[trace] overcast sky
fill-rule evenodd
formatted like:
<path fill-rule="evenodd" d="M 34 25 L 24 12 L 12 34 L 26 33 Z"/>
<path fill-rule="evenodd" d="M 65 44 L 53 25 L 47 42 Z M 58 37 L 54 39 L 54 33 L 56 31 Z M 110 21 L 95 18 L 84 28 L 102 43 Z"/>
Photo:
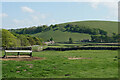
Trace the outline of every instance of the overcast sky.
<path fill-rule="evenodd" d="M 118 19 L 118 4 L 117 0 L 106 1 L 106 2 L 98 0 L 97 2 L 94 0 L 92 0 L 92 2 L 87 1 L 85 2 L 78 2 L 78 0 L 70 0 L 76 2 L 4 2 L 3 0 L 2 5 L 2 11 L 0 15 L 0 16 L 2 19 L 2 27 L 6 29 L 16 28 L 20 28 L 33 26 L 44 25 L 56 24 L 68 22 L 75 21 L 95 20 L 115 21 L 119 20 Z"/>

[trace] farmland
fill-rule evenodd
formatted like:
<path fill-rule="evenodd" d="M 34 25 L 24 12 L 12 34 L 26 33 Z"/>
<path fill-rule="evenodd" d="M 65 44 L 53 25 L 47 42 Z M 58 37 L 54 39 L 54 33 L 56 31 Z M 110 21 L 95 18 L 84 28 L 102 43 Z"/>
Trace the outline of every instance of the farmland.
<path fill-rule="evenodd" d="M 76 47 L 118 47 L 120 45 L 117 43 L 88 43 L 80 42 L 82 43 L 77 43 L 67 44 L 61 43 L 63 44 L 60 43 L 50 44 L 46 47 L 59 48 L 69 48 L 73 47 L 71 48 Z"/>
<path fill-rule="evenodd" d="M 7 30 L 3 29 L 3 35 L 2 37 L 3 41 L 2 46 L 5 47 L 23 47 L 32 46 L 33 56 L 33 58 L 12 58 L 3 59 L 2 62 L 2 77 L 5 78 L 118 78 L 118 50 L 119 46 L 118 41 L 119 36 L 117 33 L 117 27 L 118 23 L 117 22 L 105 21 L 80 21 L 76 22 L 72 22 L 66 23 L 47 26 L 47 25 L 33 27 L 27 28 L 15 29 Z M 45 44 L 46 40 L 48 42 L 54 42 L 56 43 Z M 10 53 L 12 54 L 8 54 L 13 56 L 14 53 Z M 90 40 L 88 41 L 85 40 Z"/>
<path fill-rule="evenodd" d="M 117 0 L 112 1 L 112 6 L 109 1 L 105 2 L 104 0 L 97 2 L 92 1 L 87 1 L 80 2 L 77 0 L 72 1 L 70 0 L 63 1 L 57 1 L 51 2 L 47 1 L 43 2 L 39 1 L 29 2 L 28 1 L 24 2 L 19 1 L 19 2 L 1 1 L 3 2 L 1 7 L 2 11 L 0 15 L 2 19 L 2 26 L 0 30 L 0 51 L 1 49 L 0 58 L 0 71 L 2 75 L 0 75 L 4 80 L 19 80 L 23 79 L 28 80 L 57 80 L 55 79 L 64 80 L 62 79 L 68 80 L 72 80 L 76 79 L 77 80 L 81 79 L 81 80 L 85 79 L 96 80 L 96 79 L 101 80 L 106 80 L 119 79 L 119 69 L 120 56 L 117 54 L 120 49 L 120 34 L 118 30 L 119 23 L 118 18 L 115 14 L 118 10 L 117 11 L 118 4 Z"/>
<path fill-rule="evenodd" d="M 117 78 L 118 76 L 118 51 L 116 50 L 73 50 L 69 51 L 49 51 L 33 52 L 33 57 L 37 57 L 44 58 L 40 60 L 24 61 L 11 61 L 13 60 L 5 61 L 3 59 L 2 63 L 3 63 L 2 69 L 3 67 L 3 71 L 2 76 L 4 77 L 11 78 Z M 67 58 L 84 58 L 82 59 L 77 59 L 71 60 Z"/>
<path fill-rule="evenodd" d="M 44 38 L 42 39 L 47 40 L 51 37 L 53 37 L 56 42 L 63 42 L 68 41 L 69 37 L 71 37 L 75 40 L 74 41 L 82 40 L 83 39 L 91 39 L 90 35 L 89 34 L 77 33 L 64 32 L 60 31 L 54 31 L 50 30 L 52 31 L 43 32 L 35 34 L 32 35 L 32 36 Z"/>

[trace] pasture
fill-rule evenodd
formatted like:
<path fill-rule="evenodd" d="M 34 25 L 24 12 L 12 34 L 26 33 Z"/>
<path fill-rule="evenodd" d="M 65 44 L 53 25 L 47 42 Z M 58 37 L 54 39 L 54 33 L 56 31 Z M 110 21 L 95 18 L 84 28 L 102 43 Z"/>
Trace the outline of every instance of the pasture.
<path fill-rule="evenodd" d="M 118 76 L 118 51 L 116 50 L 73 50 L 69 51 L 49 51 L 33 52 L 33 57 L 39 57 L 42 59 L 38 60 L 32 60 L 28 61 L 24 60 L 20 61 L 12 60 L 4 61 L 3 59 L 2 64 L 3 64 L 2 67 L 3 72 L 2 74 L 3 78 L 117 78 Z M 74 59 L 69 59 L 71 58 L 76 58 Z"/>

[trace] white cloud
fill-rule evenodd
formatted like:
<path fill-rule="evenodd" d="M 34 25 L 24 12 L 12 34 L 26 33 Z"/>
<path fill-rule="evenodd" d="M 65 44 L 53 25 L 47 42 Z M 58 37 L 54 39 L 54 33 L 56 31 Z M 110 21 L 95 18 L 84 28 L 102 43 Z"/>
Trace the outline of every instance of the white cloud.
<path fill-rule="evenodd" d="M 26 27 L 30 26 L 34 26 L 41 25 L 46 22 L 47 14 L 45 14 L 35 11 L 34 13 L 30 14 L 28 14 L 27 18 L 21 19 L 13 19 L 12 21 L 15 27 L 16 26 L 19 27 L 17 26 L 21 27 L 23 26 L 23 27 L 27 26 Z"/>
<path fill-rule="evenodd" d="M 34 10 L 28 7 L 24 6 L 25 7 L 21 7 L 22 11 L 32 13 L 34 12 Z"/>
<path fill-rule="evenodd" d="M 5 13 L 1 13 L 0 16 L 1 17 L 7 17 L 9 16 Z"/>

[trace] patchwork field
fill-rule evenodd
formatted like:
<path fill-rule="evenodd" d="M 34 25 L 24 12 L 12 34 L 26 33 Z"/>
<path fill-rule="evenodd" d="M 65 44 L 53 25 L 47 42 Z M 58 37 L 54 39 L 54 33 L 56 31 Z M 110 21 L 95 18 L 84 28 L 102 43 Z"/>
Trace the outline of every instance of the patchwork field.
<path fill-rule="evenodd" d="M 30 60 L 20 60 L 22 61 L 14 60 L 6 60 L 8 61 L 3 60 L 2 62 L 3 66 L 2 65 L 3 71 L 2 75 L 5 79 L 5 77 L 10 78 L 117 78 L 118 76 L 118 51 L 112 50 L 73 50 L 71 51 L 49 51 L 33 52 L 33 57 L 39 57 L 42 59 L 35 59 L 28 61 Z"/>

